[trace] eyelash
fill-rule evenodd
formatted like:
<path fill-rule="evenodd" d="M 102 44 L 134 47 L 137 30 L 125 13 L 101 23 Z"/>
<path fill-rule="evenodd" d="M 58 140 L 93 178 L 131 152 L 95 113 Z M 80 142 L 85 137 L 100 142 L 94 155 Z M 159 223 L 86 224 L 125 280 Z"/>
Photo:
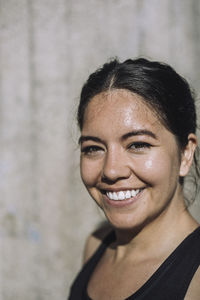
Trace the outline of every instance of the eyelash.
<path fill-rule="evenodd" d="M 142 150 L 151 148 L 152 145 L 148 143 L 144 142 L 133 142 L 135 143 L 131 143 L 129 146 L 129 149 L 136 151 L 142 151 Z"/>
<path fill-rule="evenodd" d="M 103 151 L 103 149 L 98 146 L 88 146 L 84 147 L 82 150 L 81 148 L 81 152 L 85 154 L 86 155 L 94 155 L 99 151 Z"/>
<path fill-rule="evenodd" d="M 129 149 L 133 151 L 138 152 L 142 151 L 146 149 L 149 149 L 152 145 L 148 143 L 144 142 L 133 142 L 135 143 L 131 143 L 128 147 L 128 149 Z M 81 151 L 83 154 L 88 155 L 94 155 L 101 151 L 104 151 L 101 147 L 97 146 L 87 146 L 83 148 L 82 147 Z"/>

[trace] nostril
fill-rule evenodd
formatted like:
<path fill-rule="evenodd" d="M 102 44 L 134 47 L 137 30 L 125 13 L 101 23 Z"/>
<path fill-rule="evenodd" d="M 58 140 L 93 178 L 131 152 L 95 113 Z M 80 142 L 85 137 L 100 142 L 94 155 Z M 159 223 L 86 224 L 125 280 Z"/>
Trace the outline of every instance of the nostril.
<path fill-rule="evenodd" d="M 104 174 L 103 173 L 101 180 L 102 182 L 107 184 L 110 185 L 111 185 L 117 182 L 117 181 L 126 179 L 131 175 L 126 176 L 120 175 L 108 176 Z"/>
<path fill-rule="evenodd" d="M 111 184 L 115 183 L 118 179 L 117 178 L 113 178 L 113 179 L 109 177 L 107 177 L 104 173 L 102 176 L 102 182 L 104 183 Z"/>

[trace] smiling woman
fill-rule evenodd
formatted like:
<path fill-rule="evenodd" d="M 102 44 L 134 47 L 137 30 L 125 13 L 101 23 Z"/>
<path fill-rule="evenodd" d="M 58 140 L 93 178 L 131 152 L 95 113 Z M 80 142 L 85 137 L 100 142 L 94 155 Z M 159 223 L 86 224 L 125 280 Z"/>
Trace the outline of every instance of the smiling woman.
<path fill-rule="evenodd" d="M 85 251 L 86 263 L 72 286 L 69 299 L 92 299 L 96 300 L 105 299 L 139 299 L 157 300 L 164 299 L 187 299 L 194 300 L 200 298 L 200 287 L 197 283 L 200 279 L 200 255 L 198 250 L 200 246 L 200 232 L 199 225 L 188 212 L 185 202 L 183 190 L 183 182 L 191 167 L 197 146 L 196 129 L 196 115 L 194 101 L 187 82 L 176 73 L 172 68 L 167 65 L 142 59 L 120 62 L 115 60 L 105 65 L 90 76 L 82 90 L 78 113 L 78 118 L 81 134 L 79 141 L 81 149 L 81 177 L 89 193 L 96 203 L 102 209 L 110 224 L 110 232 L 103 233 L 103 238 L 99 239 L 92 235 L 88 240 Z"/>

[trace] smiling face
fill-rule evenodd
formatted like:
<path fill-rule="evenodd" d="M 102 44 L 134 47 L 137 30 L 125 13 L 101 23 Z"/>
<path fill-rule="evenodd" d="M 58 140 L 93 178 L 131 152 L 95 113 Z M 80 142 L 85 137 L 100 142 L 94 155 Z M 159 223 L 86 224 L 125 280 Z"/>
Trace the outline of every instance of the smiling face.
<path fill-rule="evenodd" d="M 81 146 L 81 175 L 84 183 L 91 196 L 102 209 L 108 219 L 115 228 L 132 228 L 136 226 L 141 226 L 156 219 L 163 212 L 167 212 L 169 207 L 175 211 L 183 202 L 182 191 L 179 182 L 179 177 L 182 171 L 183 173 L 180 152 L 175 138 L 159 121 L 155 114 L 145 104 L 141 97 L 126 90 L 112 90 L 112 91 L 98 94 L 91 100 L 86 109 L 84 117 L 84 122 L 80 140 Z"/>

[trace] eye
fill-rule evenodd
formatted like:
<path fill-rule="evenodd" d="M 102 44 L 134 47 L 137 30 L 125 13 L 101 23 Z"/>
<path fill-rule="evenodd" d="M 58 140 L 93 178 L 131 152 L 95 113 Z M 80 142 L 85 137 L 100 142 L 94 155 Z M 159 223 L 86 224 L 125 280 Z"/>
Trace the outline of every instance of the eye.
<path fill-rule="evenodd" d="M 135 143 L 131 143 L 128 148 L 131 150 L 134 150 L 132 151 L 136 152 L 144 151 L 152 147 L 152 145 L 146 142 L 133 142 Z"/>
<path fill-rule="evenodd" d="M 86 154 L 84 155 L 92 156 L 102 153 L 104 151 L 101 147 L 93 145 L 94 146 L 88 146 L 84 147 L 81 149 L 81 153 Z"/>

